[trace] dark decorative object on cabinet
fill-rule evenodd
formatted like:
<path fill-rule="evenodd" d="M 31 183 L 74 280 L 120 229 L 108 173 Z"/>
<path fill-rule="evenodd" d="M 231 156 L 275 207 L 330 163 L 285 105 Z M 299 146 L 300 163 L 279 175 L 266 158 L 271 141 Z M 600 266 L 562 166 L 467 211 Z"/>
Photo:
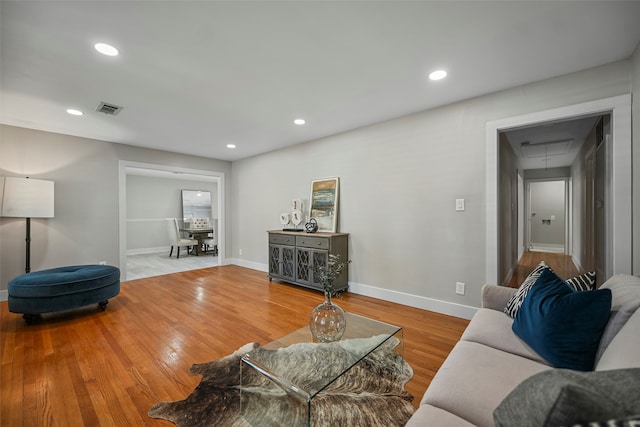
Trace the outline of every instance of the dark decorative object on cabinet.
<path fill-rule="evenodd" d="M 308 221 L 305 225 L 305 231 L 308 233 L 313 233 L 317 232 L 318 228 L 318 226 L 317 222 L 315 218 L 310 218 L 309 223 Z"/>

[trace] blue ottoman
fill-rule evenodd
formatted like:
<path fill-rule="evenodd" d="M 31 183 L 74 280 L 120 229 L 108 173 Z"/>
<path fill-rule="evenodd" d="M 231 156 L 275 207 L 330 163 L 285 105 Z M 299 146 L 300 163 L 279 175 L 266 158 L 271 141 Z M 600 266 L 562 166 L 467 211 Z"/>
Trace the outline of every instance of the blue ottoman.
<path fill-rule="evenodd" d="M 106 307 L 109 299 L 119 294 L 120 288 L 120 271 L 117 267 L 105 265 L 80 265 L 62 267 L 23 274 L 11 280 L 8 285 L 8 304 L 10 312 L 23 313 L 23 317 L 28 324 L 32 323 L 39 314 L 66 310 L 91 304 L 99 303 L 99 308 L 102 312 Z"/>

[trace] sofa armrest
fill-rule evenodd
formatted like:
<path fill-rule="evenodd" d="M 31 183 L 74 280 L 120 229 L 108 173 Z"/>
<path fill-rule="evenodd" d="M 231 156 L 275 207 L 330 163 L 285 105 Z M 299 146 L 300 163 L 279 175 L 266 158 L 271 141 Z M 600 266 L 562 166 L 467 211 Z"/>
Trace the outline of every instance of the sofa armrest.
<path fill-rule="evenodd" d="M 503 311 L 511 297 L 517 292 L 517 289 L 508 287 L 485 284 L 482 288 L 481 292 L 482 302 L 482 307 L 499 311 Z"/>

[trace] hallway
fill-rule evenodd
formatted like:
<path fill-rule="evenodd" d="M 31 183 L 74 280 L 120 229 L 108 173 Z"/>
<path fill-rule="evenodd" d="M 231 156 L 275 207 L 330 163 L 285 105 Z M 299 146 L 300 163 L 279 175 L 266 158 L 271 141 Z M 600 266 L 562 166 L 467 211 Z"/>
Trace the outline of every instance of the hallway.
<path fill-rule="evenodd" d="M 516 288 L 520 285 L 532 270 L 543 260 L 552 268 L 560 278 L 567 279 L 581 274 L 572 261 L 571 256 L 557 253 L 531 251 L 527 251 L 523 255 L 510 280 L 507 286 Z"/>

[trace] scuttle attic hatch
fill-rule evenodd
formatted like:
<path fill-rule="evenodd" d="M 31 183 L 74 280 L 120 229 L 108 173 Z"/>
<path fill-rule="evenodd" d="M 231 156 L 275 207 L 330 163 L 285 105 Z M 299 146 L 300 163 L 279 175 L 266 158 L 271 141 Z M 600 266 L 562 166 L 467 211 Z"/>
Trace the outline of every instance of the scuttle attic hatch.
<path fill-rule="evenodd" d="M 104 102 L 100 102 L 99 106 L 97 107 L 96 111 L 110 115 L 117 115 L 123 108 L 123 107 L 113 104 Z"/>

